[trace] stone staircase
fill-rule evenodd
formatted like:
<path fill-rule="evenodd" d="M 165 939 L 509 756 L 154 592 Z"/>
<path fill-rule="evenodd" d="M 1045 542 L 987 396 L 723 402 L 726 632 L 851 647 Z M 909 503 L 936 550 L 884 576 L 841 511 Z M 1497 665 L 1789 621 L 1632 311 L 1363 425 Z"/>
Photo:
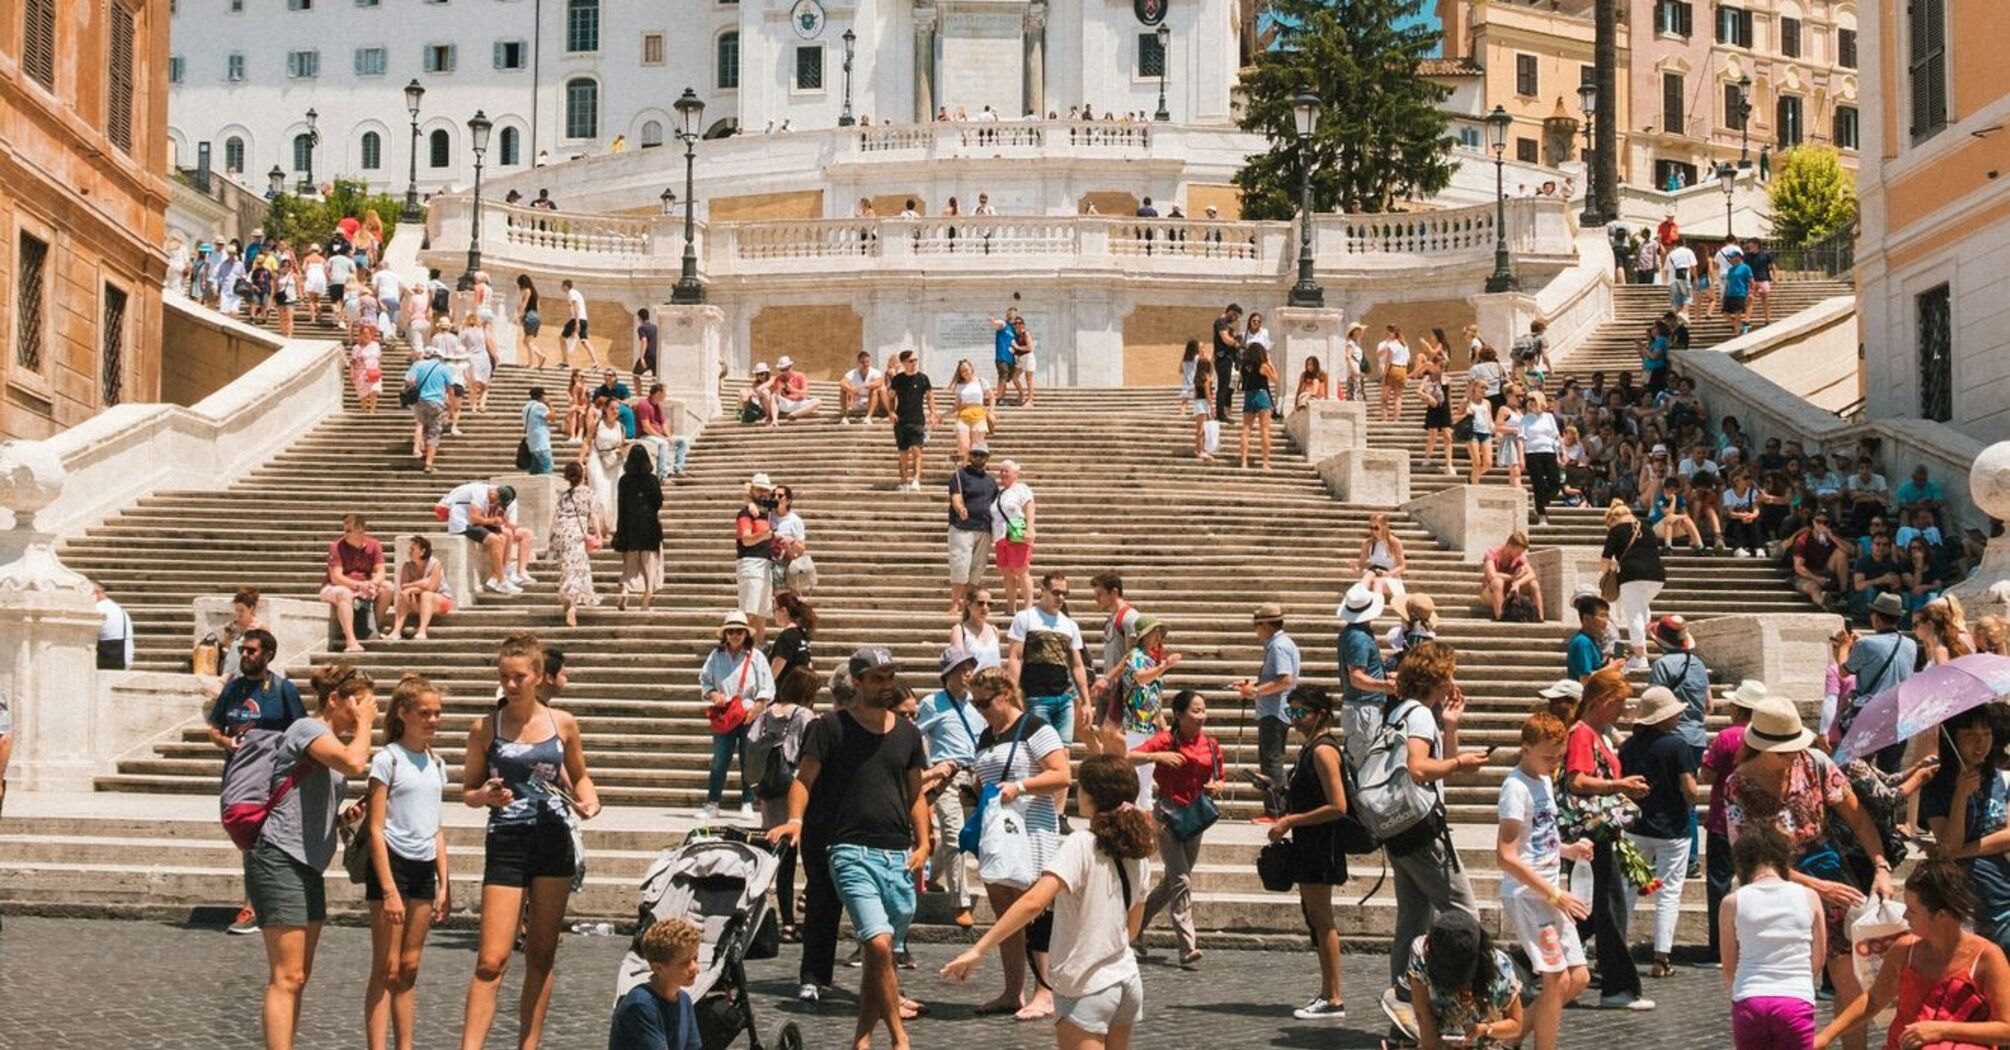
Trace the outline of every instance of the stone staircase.
<path fill-rule="evenodd" d="M 1639 356 L 1634 343 L 1669 306 L 1666 286 L 1616 285 L 1613 290 L 1614 317 L 1556 363 L 1562 372 L 1588 381 L 1592 372 L 1603 371 L 1609 377 L 1639 369 Z M 1846 279 L 1775 280 L 1772 293 L 1772 316 L 1775 323 L 1829 298 L 1853 294 L 1854 284 Z M 1710 348 L 1737 335 L 1723 317 L 1709 317 L 1703 307 L 1692 304 L 1690 315 L 1691 349 Z"/>
<path fill-rule="evenodd" d="M 532 566 L 540 581 L 517 599 L 490 596 L 435 623 L 429 642 L 373 642 L 353 661 L 386 685 L 407 669 L 428 674 L 449 696 L 440 753 L 457 767 L 468 725 L 492 704 L 494 647 L 505 633 L 531 628 L 567 651 L 571 685 L 560 702 L 582 720 L 589 763 L 610 813 L 587 830 L 593 875 L 575 910 L 614 918 L 632 913 L 634 884 L 654 851 L 677 840 L 702 796 L 710 740 L 696 688 L 698 667 L 733 596 L 730 524 L 748 476 L 763 470 L 794 489 L 820 569 L 818 667 L 826 672 L 860 643 L 888 644 L 921 687 L 949 633 L 943 547 L 950 430 L 935 431 L 924 495 L 895 493 L 890 426 L 842 426 L 823 418 L 774 428 L 712 423 L 692 451 L 687 479 L 665 493 L 665 589 L 651 613 L 612 609 L 618 560 L 610 551 L 593 556 L 605 604 L 563 627 L 549 563 Z M 1019 460 L 1041 506 L 1036 570 L 1062 569 L 1076 580 L 1074 611 L 1095 644 L 1103 619 L 1088 600 L 1087 576 L 1108 568 L 1124 573 L 1132 603 L 1165 619 L 1183 663 L 1166 684 L 1206 692 L 1231 774 L 1255 764 L 1255 731 L 1228 683 L 1254 674 L 1261 657 L 1247 614 L 1260 601 L 1282 601 L 1312 682 L 1334 683 L 1334 605 L 1348 583 L 1370 509 L 1338 503 L 1278 432 L 1272 471 L 1200 463 L 1190 455 L 1191 429 L 1170 389 L 1050 390 L 1031 408 L 1005 407 L 992 458 Z M 409 416 L 395 406 L 404 355 L 386 353 L 387 393 L 373 416 L 349 404 L 264 466 L 205 491 L 159 492 L 62 547 L 66 564 L 101 581 L 135 618 L 141 670 L 184 670 L 192 627 L 191 600 L 253 585 L 269 595 L 313 598 L 342 513 L 363 511 L 378 538 L 437 529 L 431 505 L 454 484 L 510 471 L 524 391 L 536 382 L 561 399 L 565 373 L 501 368 L 487 415 L 463 415 L 464 438 L 446 438 L 432 477 L 409 459 Z M 238 859 L 215 828 L 212 796 L 222 760 L 195 724 L 99 779 L 99 794 L 56 816 L 13 807 L 0 829 L 0 902 L 179 907 L 237 899 Z M 1465 744 L 1498 747 L 1492 765 L 1449 786 L 1456 835 L 1485 901 L 1494 900 L 1491 833 L 1496 787 L 1515 758 L 1516 730 L 1540 687 L 1560 675 L 1566 629 L 1555 624 L 1494 624 L 1469 606 L 1478 574 L 1399 512 L 1392 523 L 1408 549 L 1410 589 L 1436 596 L 1470 702 Z M 1296 908 L 1257 887 L 1251 866 L 1262 830 L 1238 822 L 1255 811 L 1248 788 L 1237 788 L 1203 858 L 1200 915 L 1208 928 L 1259 933 L 1297 930 Z M 1676 557 L 1658 610 L 1695 616 L 1804 606 L 1764 563 Z M 1402 422 L 1371 427 L 1371 444 L 1411 450 L 1418 495 L 1453 482 L 1424 469 L 1420 408 L 1412 404 Z M 1559 511 L 1536 542 L 1596 545 L 1602 536 L 1594 511 Z M 1347 914 L 1350 936 L 1387 936 L 1394 904 L 1387 887 Z M 1647 300 L 1627 293 L 1621 313 L 1593 345 L 1620 344 Z M 449 806 L 452 843 L 473 852 L 480 814 Z M 1685 910 L 1683 940 L 1701 939 L 1701 890 Z M 346 907 L 358 907 L 361 894 L 336 879 L 331 894 Z"/>

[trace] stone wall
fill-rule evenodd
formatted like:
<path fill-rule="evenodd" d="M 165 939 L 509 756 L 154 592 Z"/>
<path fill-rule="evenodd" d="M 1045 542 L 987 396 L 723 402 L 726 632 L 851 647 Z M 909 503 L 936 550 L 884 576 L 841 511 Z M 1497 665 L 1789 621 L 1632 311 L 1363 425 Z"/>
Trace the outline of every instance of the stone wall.
<path fill-rule="evenodd" d="M 1199 183 L 1190 183 L 1186 186 L 1184 209 L 1189 218 L 1199 218 L 1204 216 L 1206 207 L 1211 204 L 1218 208 L 1220 219 L 1241 219 L 1241 193 L 1238 187 L 1230 185 Z"/>
<path fill-rule="evenodd" d="M 823 191 L 809 190 L 716 197 L 705 205 L 708 223 L 803 219 L 819 219 L 825 217 Z M 840 208 L 838 214 L 848 214 L 848 209 Z"/>
<path fill-rule="evenodd" d="M 272 356 L 283 345 L 276 337 L 214 315 L 202 316 L 187 308 L 170 308 L 163 313 L 160 401 L 186 406 L 195 404 Z"/>
<path fill-rule="evenodd" d="M 850 306 L 842 305 L 769 306 L 754 316 L 751 323 L 751 347 L 754 360 L 771 364 L 786 354 L 794 359 L 798 368 L 814 379 L 834 380 L 853 367 L 856 353 L 863 345 L 863 320 Z"/>
<path fill-rule="evenodd" d="M 1434 327 L 1443 328 L 1453 352 L 1451 367 L 1456 370 L 1467 367 L 1466 341 L 1459 336 L 1466 325 L 1474 322 L 1476 315 L 1472 301 L 1464 297 L 1379 303 L 1370 307 L 1365 316 L 1355 318 L 1368 327 L 1359 340 L 1372 355 L 1374 346 L 1384 337 L 1384 325 L 1396 324 L 1413 347 L 1421 345 L 1422 337 Z M 1292 364 L 1289 373 L 1295 377 L 1302 362 Z M 1280 375 L 1287 370 L 1280 364 Z"/>
<path fill-rule="evenodd" d="M 1211 340 L 1212 324 L 1219 312 L 1216 308 L 1204 306 L 1139 306 L 1123 321 L 1124 385 L 1129 386 L 1162 386 L 1178 382 L 1180 362 L 1188 339 Z"/>

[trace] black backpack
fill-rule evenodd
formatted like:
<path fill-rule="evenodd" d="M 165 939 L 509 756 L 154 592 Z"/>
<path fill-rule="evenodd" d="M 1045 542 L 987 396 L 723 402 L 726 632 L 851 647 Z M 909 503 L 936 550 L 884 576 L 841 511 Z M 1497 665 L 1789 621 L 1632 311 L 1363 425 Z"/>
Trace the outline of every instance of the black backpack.
<path fill-rule="evenodd" d="M 798 763 L 788 759 L 784 750 L 785 735 L 765 735 L 747 743 L 744 759 L 745 774 L 757 798 L 768 801 L 786 798 L 798 772 Z"/>

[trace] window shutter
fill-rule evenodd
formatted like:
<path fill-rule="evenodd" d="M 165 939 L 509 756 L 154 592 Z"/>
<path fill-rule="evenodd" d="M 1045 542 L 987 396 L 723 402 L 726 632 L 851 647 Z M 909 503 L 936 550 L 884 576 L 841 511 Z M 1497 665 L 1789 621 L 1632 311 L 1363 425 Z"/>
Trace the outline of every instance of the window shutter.
<path fill-rule="evenodd" d="M 500 69 L 508 68 L 505 61 L 505 44 L 501 41 L 496 41 L 493 46 L 493 64 L 495 68 Z"/>
<path fill-rule="evenodd" d="M 111 3 L 109 10 L 110 17 L 108 59 L 106 135 L 115 146 L 129 154 L 132 149 L 133 141 L 135 14 L 121 3 Z"/>
<path fill-rule="evenodd" d="M 1685 132 L 1686 122 L 1684 118 L 1684 77 L 1678 73 L 1663 73 L 1663 131 L 1678 134 Z"/>
<path fill-rule="evenodd" d="M 46 88 L 53 91 L 55 84 L 55 31 L 56 23 L 55 0 L 26 0 L 22 65 L 26 72 Z"/>

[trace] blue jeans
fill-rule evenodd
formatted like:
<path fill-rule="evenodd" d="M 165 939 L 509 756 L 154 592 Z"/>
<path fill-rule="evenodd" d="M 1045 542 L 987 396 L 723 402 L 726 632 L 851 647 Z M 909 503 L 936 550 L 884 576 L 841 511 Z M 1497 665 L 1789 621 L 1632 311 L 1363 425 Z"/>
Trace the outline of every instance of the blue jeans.
<path fill-rule="evenodd" d="M 1073 744 L 1075 735 L 1074 711 L 1076 700 L 1073 690 L 1057 696 L 1043 696 L 1029 697 L 1026 706 L 1027 713 L 1034 715 L 1054 729 L 1065 743 Z"/>
<path fill-rule="evenodd" d="M 852 921 L 857 939 L 862 943 L 890 934 L 895 946 L 903 945 L 916 908 L 916 893 L 913 873 L 907 870 L 907 851 L 880 849 L 857 845 L 830 845 L 828 853 L 833 883 Z"/>
<path fill-rule="evenodd" d="M 713 804 L 720 802 L 723 795 L 728 771 L 737 757 L 742 759 L 740 792 L 742 805 L 750 805 L 753 800 L 751 786 L 747 783 L 742 755 L 750 727 L 745 722 L 731 732 L 714 735 L 708 782 L 707 802 Z"/>

